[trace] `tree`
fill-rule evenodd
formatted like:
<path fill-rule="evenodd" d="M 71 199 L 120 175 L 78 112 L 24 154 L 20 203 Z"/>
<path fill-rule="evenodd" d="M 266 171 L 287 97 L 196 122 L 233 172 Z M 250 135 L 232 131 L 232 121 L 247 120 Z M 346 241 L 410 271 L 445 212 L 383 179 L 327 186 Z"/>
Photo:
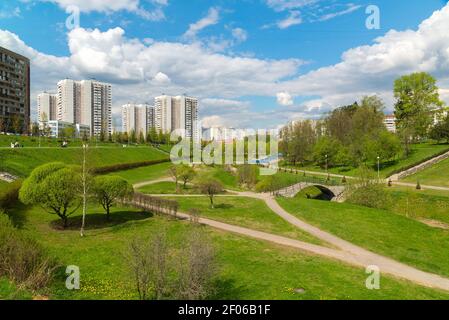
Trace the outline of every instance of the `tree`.
<path fill-rule="evenodd" d="M 15 134 L 19 133 L 21 128 L 21 120 L 19 116 L 20 115 L 14 114 L 11 119 L 12 123 L 12 128 Z"/>
<path fill-rule="evenodd" d="M 139 144 L 145 144 L 145 137 L 142 131 L 140 131 L 139 134 L 139 138 L 138 140 Z"/>
<path fill-rule="evenodd" d="M 179 168 L 178 173 L 179 171 L 179 177 L 183 182 L 183 188 L 185 189 L 188 182 L 192 181 L 194 178 L 196 174 L 195 170 L 191 167 L 187 165 L 183 165 Z"/>
<path fill-rule="evenodd" d="M 407 156 L 409 153 L 411 140 L 415 140 L 419 137 L 426 137 L 433 120 L 433 112 L 443 105 L 439 97 L 438 87 L 436 85 L 436 79 L 429 74 L 424 72 L 420 72 L 404 76 L 396 80 L 394 84 L 394 95 L 396 99 L 395 110 L 395 114 L 397 121 L 397 126 L 403 140 Z"/>
<path fill-rule="evenodd" d="M 178 272 L 178 287 L 176 291 L 176 298 L 183 300 L 198 300 L 205 299 L 211 294 L 213 289 L 212 280 L 216 270 L 215 255 L 215 249 L 209 236 L 202 232 L 201 228 L 197 226 L 193 226 L 189 233 L 188 233 L 184 242 L 186 244 L 179 256 L 179 261 L 178 265 L 180 270 Z"/>
<path fill-rule="evenodd" d="M 280 148 L 290 163 L 296 164 L 297 162 L 303 163 L 308 160 L 311 160 L 310 155 L 317 138 L 317 133 L 314 128 L 311 121 L 299 121 L 294 123 L 291 123 L 285 127 L 281 131 L 281 135 L 282 139 L 281 141 Z"/>
<path fill-rule="evenodd" d="M 62 163 L 49 163 L 34 169 L 30 176 L 24 182 L 19 193 L 19 198 L 24 204 L 33 205 L 40 205 L 52 214 L 55 214 L 62 219 L 64 228 L 68 227 L 68 217 L 74 213 L 80 206 L 80 198 L 78 193 L 73 191 L 80 185 L 79 173 L 78 175 L 79 168 L 66 165 Z"/>
<path fill-rule="evenodd" d="M 154 299 L 159 300 L 164 298 L 168 294 L 169 286 L 168 276 L 171 270 L 169 265 L 170 249 L 167 242 L 165 229 L 157 232 L 149 242 L 141 238 L 136 238 L 131 241 L 127 255 L 127 262 L 129 260 L 130 268 L 134 276 L 138 293 L 141 300 Z"/>
<path fill-rule="evenodd" d="M 75 132 L 75 128 L 73 126 L 69 126 L 63 129 L 63 137 L 71 139 L 74 138 Z"/>
<path fill-rule="evenodd" d="M 322 136 L 314 146 L 313 157 L 316 163 L 323 167 L 326 165 L 326 158 L 328 167 L 332 167 L 337 164 L 337 156 L 339 153 L 342 146 L 340 141 L 334 138 L 327 136 Z"/>
<path fill-rule="evenodd" d="M 180 175 L 181 171 L 179 166 L 174 165 L 170 167 L 168 171 L 169 175 L 174 179 L 176 185 L 176 189 L 178 189 L 178 184 L 180 177 Z"/>
<path fill-rule="evenodd" d="M 93 190 L 95 197 L 102 206 L 106 212 L 107 218 L 109 221 L 110 217 L 110 209 L 113 205 L 117 199 L 125 197 L 133 193 L 133 189 L 131 185 L 124 179 L 120 177 L 114 176 L 100 176 L 95 178 Z"/>
<path fill-rule="evenodd" d="M 435 140 L 439 142 L 445 140 L 449 143 L 449 113 L 448 115 L 442 119 L 433 127 L 432 128 L 429 135 L 430 138 Z"/>
<path fill-rule="evenodd" d="M 257 180 L 259 172 L 259 168 L 254 165 L 246 164 L 238 167 L 237 174 L 238 180 L 240 185 L 253 186 L 257 184 Z"/>
<path fill-rule="evenodd" d="M 6 128 L 5 121 L 3 117 L 0 117 L 0 134 L 6 133 Z"/>
<path fill-rule="evenodd" d="M 214 196 L 222 192 L 223 192 L 223 186 L 220 181 L 213 179 L 202 179 L 197 185 L 197 187 L 201 193 L 206 195 L 209 197 L 212 210 L 214 207 L 214 201 L 213 203 Z"/>

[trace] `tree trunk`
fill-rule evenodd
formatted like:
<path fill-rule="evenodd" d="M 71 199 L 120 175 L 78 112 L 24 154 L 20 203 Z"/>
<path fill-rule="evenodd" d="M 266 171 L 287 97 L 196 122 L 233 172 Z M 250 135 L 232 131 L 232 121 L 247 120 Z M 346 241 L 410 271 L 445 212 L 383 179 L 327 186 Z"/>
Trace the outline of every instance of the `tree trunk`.
<path fill-rule="evenodd" d="M 211 208 L 214 209 L 213 196 L 214 195 L 211 195 L 209 196 L 211 204 Z"/>

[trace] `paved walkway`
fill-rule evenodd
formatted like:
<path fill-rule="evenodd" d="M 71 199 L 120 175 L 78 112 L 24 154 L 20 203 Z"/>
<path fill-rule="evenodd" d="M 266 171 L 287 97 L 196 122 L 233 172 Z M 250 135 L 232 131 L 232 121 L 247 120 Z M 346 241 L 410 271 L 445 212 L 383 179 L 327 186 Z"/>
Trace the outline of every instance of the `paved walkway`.
<path fill-rule="evenodd" d="M 426 185 L 421 185 L 422 190 L 426 190 L 427 189 L 432 190 L 445 191 L 449 191 L 449 187 L 430 186 Z M 407 187 L 416 188 L 417 184 L 401 182 L 393 182 L 394 185 Z"/>
<path fill-rule="evenodd" d="M 291 224 L 323 241 L 332 245 L 338 249 L 329 248 L 299 241 L 276 235 L 228 224 L 205 218 L 200 218 L 200 223 L 219 229 L 254 238 L 267 241 L 281 245 L 292 247 L 311 253 L 334 259 L 356 266 L 365 268 L 372 265 L 378 266 L 383 274 L 388 274 L 403 279 L 408 280 L 427 287 L 449 291 L 449 279 L 443 277 L 438 275 L 422 271 L 378 254 L 369 251 L 333 235 L 297 218 L 286 211 L 278 204 L 274 197 L 266 193 L 261 194 L 250 192 L 235 192 L 235 195 L 221 195 L 224 196 L 237 196 L 248 197 L 263 200 L 272 211 Z M 203 195 L 160 195 L 158 196 L 199 197 Z M 185 218 L 190 218 L 190 216 L 184 213 L 178 213 L 178 216 Z"/>

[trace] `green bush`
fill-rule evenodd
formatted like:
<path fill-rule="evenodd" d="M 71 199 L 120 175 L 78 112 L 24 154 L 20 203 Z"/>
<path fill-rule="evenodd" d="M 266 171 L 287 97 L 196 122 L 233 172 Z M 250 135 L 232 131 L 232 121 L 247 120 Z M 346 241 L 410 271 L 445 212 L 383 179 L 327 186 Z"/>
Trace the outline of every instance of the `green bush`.
<path fill-rule="evenodd" d="M 389 209 L 392 204 L 392 200 L 390 196 L 385 189 L 384 185 L 373 183 L 359 187 L 352 191 L 350 195 L 347 200 L 347 202 L 354 204 L 368 207 L 372 208 L 383 209 Z"/>
<path fill-rule="evenodd" d="M 8 217 L 4 214 L 0 214 L 0 277 L 6 277 L 20 287 L 26 288 L 32 290 L 37 290 L 46 287 L 51 280 L 56 265 L 48 256 L 45 251 L 35 240 L 14 227 Z"/>
<path fill-rule="evenodd" d="M 18 180 L 14 182 L 9 184 L 4 188 L 0 191 L 0 209 L 7 209 L 13 207 L 19 201 L 18 197 L 20 188 L 21 188 L 22 182 L 21 180 Z"/>

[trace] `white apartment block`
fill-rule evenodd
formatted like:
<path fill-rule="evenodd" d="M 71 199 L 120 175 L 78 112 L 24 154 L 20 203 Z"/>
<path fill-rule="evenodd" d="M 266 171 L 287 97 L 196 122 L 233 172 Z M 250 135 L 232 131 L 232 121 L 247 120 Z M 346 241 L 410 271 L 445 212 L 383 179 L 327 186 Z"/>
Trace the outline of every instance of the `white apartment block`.
<path fill-rule="evenodd" d="M 55 120 L 57 119 L 57 95 L 44 92 L 37 95 L 38 122 L 45 122 Z"/>
<path fill-rule="evenodd" d="M 127 132 L 128 134 L 134 131 L 138 137 L 142 133 L 146 137 L 150 129 L 154 127 L 154 107 L 146 104 L 137 105 L 135 104 L 127 104 L 122 107 L 122 120 L 123 132 Z"/>
<path fill-rule="evenodd" d="M 198 99 L 192 97 L 180 96 L 173 97 L 171 96 L 163 95 L 155 98 L 155 128 L 165 133 L 171 133 L 172 131 L 180 129 L 184 131 L 182 135 L 183 138 L 189 138 L 195 141 L 200 141 L 200 135 L 198 121 Z"/>
<path fill-rule="evenodd" d="M 112 89 L 111 85 L 91 80 L 76 81 L 68 79 L 58 82 L 57 107 L 57 120 L 69 123 L 79 124 L 90 127 L 90 136 L 99 136 L 102 132 L 108 134 L 112 134 Z"/>
<path fill-rule="evenodd" d="M 161 131 L 164 133 L 170 133 L 173 131 L 172 126 L 172 96 L 163 95 L 155 98 L 155 124 L 156 130 Z"/>
<path fill-rule="evenodd" d="M 396 119 L 395 115 L 386 115 L 384 119 L 384 124 L 389 132 L 395 133 L 396 131 Z"/>

